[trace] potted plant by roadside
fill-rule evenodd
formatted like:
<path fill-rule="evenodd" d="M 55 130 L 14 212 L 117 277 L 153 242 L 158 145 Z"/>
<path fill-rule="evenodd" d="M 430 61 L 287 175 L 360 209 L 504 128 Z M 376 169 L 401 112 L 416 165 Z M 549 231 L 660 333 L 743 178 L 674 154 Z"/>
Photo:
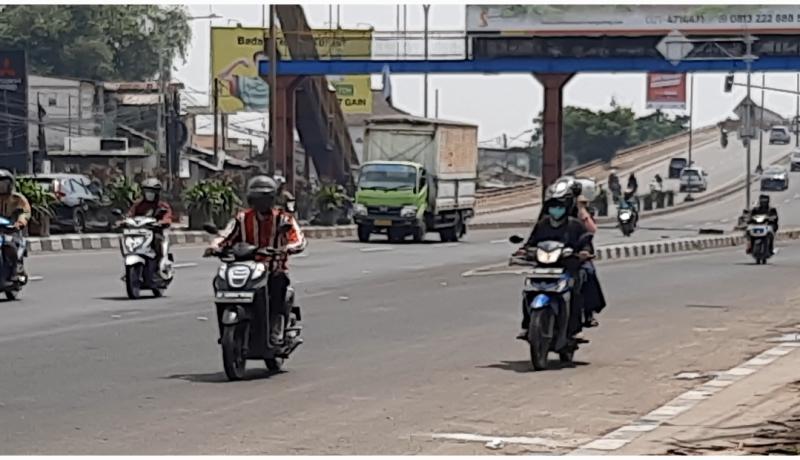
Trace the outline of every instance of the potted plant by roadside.
<path fill-rule="evenodd" d="M 215 179 L 201 181 L 184 191 L 184 200 L 189 213 L 189 225 L 191 230 L 201 230 L 205 224 L 212 223 L 219 227 L 223 227 L 239 208 L 242 203 L 233 184 L 228 181 Z"/>
<path fill-rule="evenodd" d="M 19 193 L 25 196 L 31 207 L 31 218 L 28 227 L 28 233 L 32 236 L 50 236 L 50 221 L 54 214 L 53 207 L 57 200 L 53 193 L 44 189 L 41 185 L 32 179 L 26 178 L 21 178 L 16 181 L 16 188 Z"/>
<path fill-rule="evenodd" d="M 318 213 L 313 222 L 315 225 L 334 226 L 343 214 L 343 207 L 345 200 L 345 196 L 336 185 L 330 184 L 326 184 L 320 188 L 315 197 L 315 202 Z"/>
<path fill-rule="evenodd" d="M 139 199 L 141 192 L 139 185 L 125 176 L 118 176 L 110 181 L 105 188 L 105 198 L 104 203 L 110 206 L 109 211 L 109 222 L 117 219 L 111 216 L 110 210 L 119 209 L 124 213 L 128 211 L 135 202 Z"/>

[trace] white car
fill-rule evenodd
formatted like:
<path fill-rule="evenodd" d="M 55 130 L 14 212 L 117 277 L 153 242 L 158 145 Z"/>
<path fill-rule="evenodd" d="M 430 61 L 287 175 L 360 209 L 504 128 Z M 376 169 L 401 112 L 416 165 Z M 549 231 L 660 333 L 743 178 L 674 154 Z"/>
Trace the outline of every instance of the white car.
<path fill-rule="evenodd" d="M 800 148 L 796 148 L 792 151 L 791 155 L 790 164 L 790 170 L 794 172 L 800 170 Z"/>
<path fill-rule="evenodd" d="M 680 184 L 679 191 L 682 192 L 693 192 L 691 191 L 703 192 L 707 190 L 708 183 L 707 178 L 708 174 L 701 168 L 697 166 L 692 166 L 682 170 L 680 176 Z"/>

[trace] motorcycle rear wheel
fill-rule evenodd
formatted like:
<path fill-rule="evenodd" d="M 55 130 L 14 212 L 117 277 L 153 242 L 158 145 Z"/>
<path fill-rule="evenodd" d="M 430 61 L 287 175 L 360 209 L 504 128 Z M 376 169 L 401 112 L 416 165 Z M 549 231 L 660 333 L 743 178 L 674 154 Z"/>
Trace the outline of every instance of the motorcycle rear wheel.
<path fill-rule="evenodd" d="M 530 357 L 533 368 L 537 371 L 548 369 L 548 356 L 550 349 L 550 343 L 553 336 L 553 326 L 554 318 L 551 311 L 547 309 L 541 309 L 532 311 L 528 331 L 528 337 Z"/>
<path fill-rule="evenodd" d="M 225 327 L 221 342 L 223 363 L 225 374 L 230 381 L 237 381 L 241 380 L 245 377 L 246 367 L 246 360 L 243 349 L 243 334 L 244 328 L 235 325 Z"/>

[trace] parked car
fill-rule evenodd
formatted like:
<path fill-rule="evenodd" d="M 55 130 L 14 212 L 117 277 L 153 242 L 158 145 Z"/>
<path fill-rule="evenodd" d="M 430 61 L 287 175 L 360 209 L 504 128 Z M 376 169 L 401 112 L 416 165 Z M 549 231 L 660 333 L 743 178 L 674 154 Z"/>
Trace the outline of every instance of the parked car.
<path fill-rule="evenodd" d="M 670 179 L 680 179 L 681 171 L 688 166 L 688 160 L 685 158 L 676 157 L 671 159 L 669 164 L 667 177 Z"/>
<path fill-rule="evenodd" d="M 701 168 L 697 166 L 692 166 L 685 168 L 681 171 L 679 192 L 690 192 L 694 191 L 701 192 L 706 191 L 708 186 L 707 179 L 708 174 Z"/>
<path fill-rule="evenodd" d="M 764 171 L 760 182 L 761 191 L 768 191 L 773 190 L 782 191 L 788 189 L 789 185 L 789 180 L 788 173 L 785 167 L 776 165 L 775 166 L 771 166 Z"/>
<path fill-rule="evenodd" d="M 114 220 L 111 211 L 110 204 L 104 202 L 102 192 L 87 176 L 78 174 L 39 174 L 35 176 L 23 176 L 34 180 L 46 190 L 54 193 L 58 201 L 54 208 L 54 217 L 51 221 L 51 230 L 80 233 L 88 231 L 105 231 L 109 230 Z"/>
<path fill-rule="evenodd" d="M 773 126 L 770 131 L 769 144 L 783 144 L 785 145 L 790 143 L 791 139 L 789 128 L 785 126 Z"/>
<path fill-rule="evenodd" d="M 790 170 L 792 171 L 796 171 L 800 170 L 800 148 L 796 148 L 792 151 L 791 155 L 790 164 Z"/>

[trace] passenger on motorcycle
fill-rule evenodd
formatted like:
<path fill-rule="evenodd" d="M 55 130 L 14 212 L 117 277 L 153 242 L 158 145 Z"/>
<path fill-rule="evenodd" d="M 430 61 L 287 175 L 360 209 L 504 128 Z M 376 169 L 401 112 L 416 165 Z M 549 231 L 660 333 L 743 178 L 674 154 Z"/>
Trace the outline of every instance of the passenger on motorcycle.
<path fill-rule="evenodd" d="M 148 178 L 142 182 L 141 187 L 143 197 L 132 205 L 128 213 L 128 217 L 150 217 L 157 218 L 160 223 L 167 227 L 172 223 L 173 214 L 171 206 L 167 202 L 160 199 L 160 195 L 162 190 L 162 184 L 160 180 L 156 178 Z M 164 256 L 163 251 L 164 235 L 163 231 L 154 231 L 153 241 L 153 245 L 158 261 Z"/>
<path fill-rule="evenodd" d="M 543 205 L 543 216 L 535 225 L 524 247 L 517 251 L 516 255 L 524 255 L 527 247 L 535 247 L 542 241 L 559 241 L 571 248 L 578 254 L 580 260 L 588 260 L 591 256 L 591 246 L 585 238 L 586 229 L 577 218 L 573 218 L 569 214 L 573 205 L 572 189 L 566 185 L 553 191 L 552 195 Z M 573 296 L 573 301 L 570 307 L 570 318 L 580 318 L 581 301 L 576 299 L 582 296 Z M 530 320 L 527 308 L 523 308 L 522 332 L 516 337 L 524 340 L 527 336 L 527 330 Z M 580 263 L 567 269 L 577 274 L 580 268 Z M 573 334 L 579 332 L 580 325 L 571 328 Z M 583 286 L 576 286 L 576 292 L 581 290 Z"/>
<path fill-rule="evenodd" d="M 206 250 L 207 255 L 240 242 L 245 242 L 261 248 L 283 249 L 283 255 L 272 261 L 276 264 L 268 282 L 269 295 L 272 307 L 271 312 L 279 313 L 288 318 L 289 314 L 286 298 L 290 282 L 288 275 L 288 256 L 301 253 L 308 245 L 295 218 L 289 213 L 277 207 L 277 184 L 272 178 L 262 175 L 254 177 L 248 182 L 246 196 L 247 202 L 250 207 L 237 214 L 222 233 L 222 237 L 214 242 L 212 247 Z M 280 321 L 270 321 L 274 328 L 271 332 L 271 341 L 276 344 L 281 342 L 283 337 Z M 289 229 L 283 233 L 277 230 L 284 225 Z"/>
<path fill-rule="evenodd" d="M 22 230 L 26 227 L 31 215 L 31 207 L 26 197 L 15 190 L 15 175 L 9 171 L 4 169 L 0 169 L 0 215 L 10 219 L 16 217 L 14 224 L 15 229 Z M 24 243 L 22 235 L 18 233 L 13 236 L 13 245 L 4 247 L 4 255 L 11 265 L 17 267 L 11 276 L 12 281 L 17 281 L 21 276 L 25 276 L 25 270 L 22 261 L 18 258 L 19 249 Z"/>
<path fill-rule="evenodd" d="M 750 210 L 747 223 L 752 224 L 756 222 L 752 219 L 757 215 L 763 215 L 767 216 L 769 224 L 773 230 L 773 234 L 776 234 L 778 230 L 778 214 L 776 208 L 772 207 L 770 203 L 770 199 L 769 195 L 763 194 L 759 196 L 758 204 L 759 205 Z M 769 247 L 770 253 L 774 255 L 774 237 L 769 237 Z M 746 253 L 750 254 L 752 247 L 752 241 L 748 238 Z"/>

